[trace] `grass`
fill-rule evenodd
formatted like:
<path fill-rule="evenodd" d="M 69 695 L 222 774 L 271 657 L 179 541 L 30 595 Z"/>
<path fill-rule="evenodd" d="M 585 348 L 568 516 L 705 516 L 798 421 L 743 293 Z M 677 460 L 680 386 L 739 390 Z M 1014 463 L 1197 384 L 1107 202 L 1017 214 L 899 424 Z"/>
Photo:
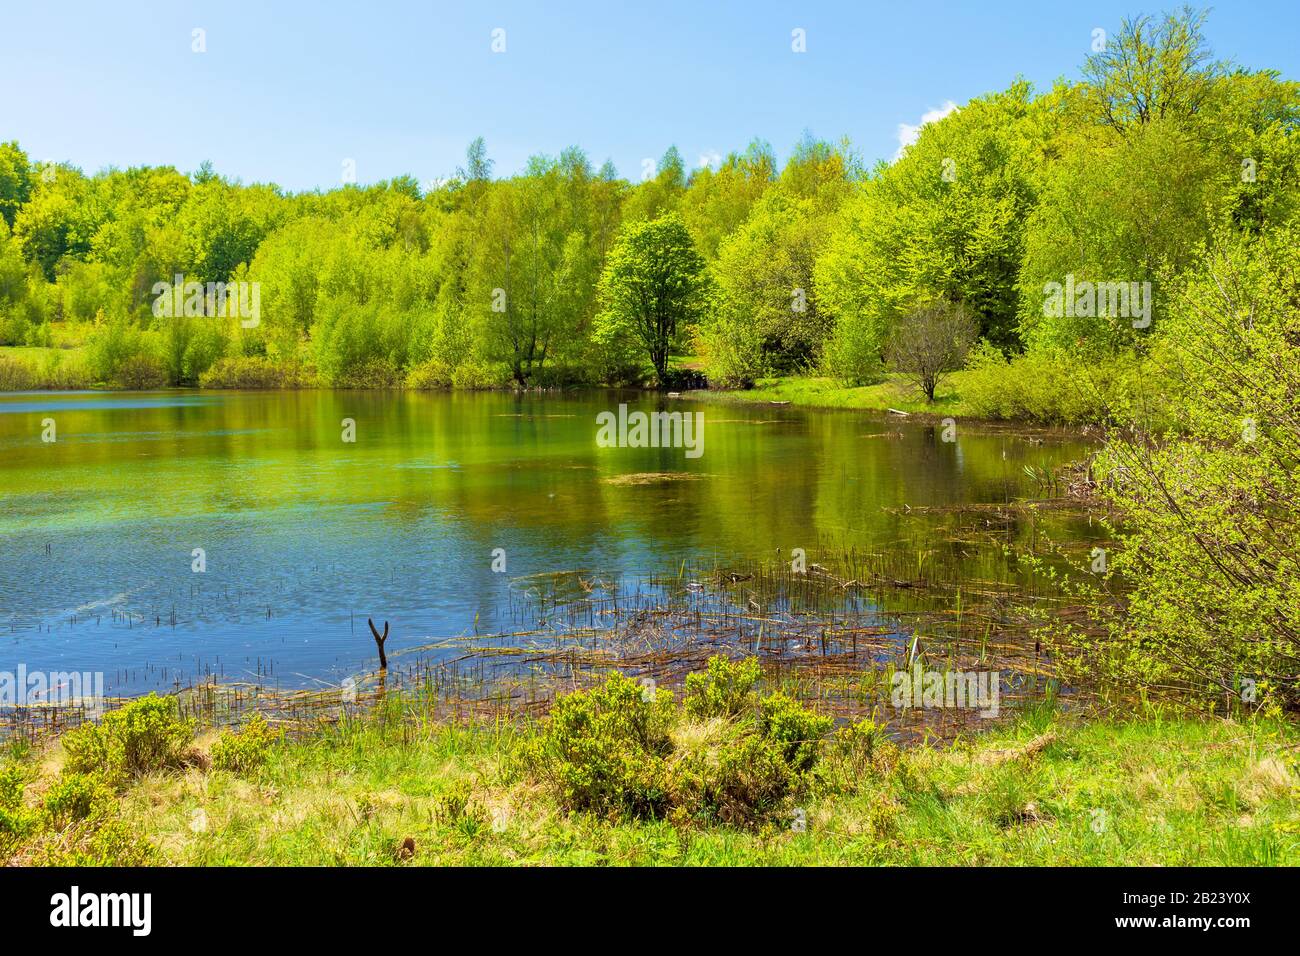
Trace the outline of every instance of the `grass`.
<path fill-rule="evenodd" d="M 1300 863 L 1300 807 L 1297 771 L 1300 728 L 1289 722 L 1134 717 L 1126 720 L 1079 722 L 1042 708 L 1007 726 L 943 749 L 926 746 L 906 750 L 887 773 L 870 773 L 802 801 L 805 832 L 778 823 L 757 829 L 676 826 L 664 821 L 607 820 L 562 811 L 546 788 L 520 771 L 519 754 L 535 731 L 509 723 L 473 726 L 364 718 L 349 720 L 272 747 L 264 765 L 244 775 L 208 768 L 201 758 L 186 770 L 143 775 L 118 800 L 116 826 L 152 845 L 152 863 L 190 865 L 998 865 L 1268 865 Z M 35 801 L 59 779 L 63 759 L 57 747 L 19 760 L 31 778 L 27 800 Z"/>
<path fill-rule="evenodd" d="M 84 366 L 85 349 L 81 347 L 52 347 L 0 346 L 0 391 L 61 390 L 91 387 Z"/>
<path fill-rule="evenodd" d="M 35 365 L 39 365 L 53 356 L 69 357 L 82 355 L 84 348 L 67 349 L 52 347 L 28 346 L 0 346 L 0 357 L 8 357 L 28 362 Z"/>
<path fill-rule="evenodd" d="M 793 376 L 759 379 L 751 390 L 691 391 L 689 396 L 727 402 L 752 403 L 788 402 L 793 405 L 814 408 L 848 408 L 878 410 L 895 409 L 908 412 L 944 416 L 968 416 L 973 414 L 959 396 L 963 373 L 958 372 L 942 382 L 936 392 L 936 400 L 932 404 L 901 375 L 893 373 L 880 383 L 858 387 L 843 386 L 830 378 L 811 376 Z"/>

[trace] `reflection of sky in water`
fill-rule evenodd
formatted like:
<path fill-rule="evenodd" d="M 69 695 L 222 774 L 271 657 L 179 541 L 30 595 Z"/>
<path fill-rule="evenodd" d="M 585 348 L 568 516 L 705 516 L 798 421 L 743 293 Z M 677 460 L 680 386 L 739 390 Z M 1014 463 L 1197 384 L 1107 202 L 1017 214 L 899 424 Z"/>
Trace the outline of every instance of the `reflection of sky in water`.
<path fill-rule="evenodd" d="M 683 560 L 707 568 L 806 548 L 812 562 L 823 545 L 915 552 L 943 518 L 901 514 L 903 507 L 1001 501 L 1035 493 L 1025 482 L 1024 465 L 1052 466 L 1083 454 L 1078 442 L 1030 444 L 1013 434 L 958 425 L 957 443 L 941 442 L 939 425 L 918 425 L 861 413 L 703 405 L 708 433 L 703 458 L 686 460 L 681 449 L 596 448 L 595 415 L 624 401 L 651 411 L 666 400 L 589 395 L 570 397 L 305 392 L 11 395 L 0 399 L 0 669 L 105 671 L 111 689 L 139 690 L 217 673 L 229 679 L 271 673 L 284 686 L 302 686 L 354 672 L 374 655 L 365 617 L 392 621 L 391 652 L 458 635 L 516 630 L 509 593 L 512 578 L 584 568 L 644 589 L 645 575 L 677 569 Z M 1003 560 L 991 548 L 970 557 L 971 577 L 995 576 Z M 41 419 L 57 420 L 58 442 L 40 442 Z M 666 474 L 696 478 L 619 483 L 611 478 Z M 357 421 L 357 443 L 341 442 L 341 419 Z M 492 549 L 506 549 L 507 574 L 491 572 Z M 205 549 L 206 573 L 191 572 L 194 548 Z"/>

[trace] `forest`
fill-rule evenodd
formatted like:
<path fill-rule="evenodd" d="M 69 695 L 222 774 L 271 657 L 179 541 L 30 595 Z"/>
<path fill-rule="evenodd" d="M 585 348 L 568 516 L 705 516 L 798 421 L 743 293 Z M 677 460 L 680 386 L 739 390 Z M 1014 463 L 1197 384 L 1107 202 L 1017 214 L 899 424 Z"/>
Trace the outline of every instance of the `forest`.
<path fill-rule="evenodd" d="M 101 719 L 60 725 L 54 699 L 8 709 L 29 721 L 0 748 L 0 861 L 29 865 L 678 865 L 1279 865 L 1300 860 L 1300 81 L 1217 57 L 1206 10 L 1129 17 L 1048 89 L 1021 78 L 926 121 L 895 156 L 867 164 L 850 141 L 806 133 L 783 155 L 762 137 L 693 169 L 675 145 L 628 176 L 576 145 L 503 176 L 479 136 L 452 177 L 358 183 L 346 160 L 338 187 L 302 192 L 164 165 L 87 172 L 0 137 L 0 391 L 5 599 L 13 654 L 109 673 L 123 695 Z M 1016 920 L 1051 909 L 1018 888 Z M 1109 900 L 1073 923 L 1111 916 Z M 158 395 L 65 394 L 93 388 Z"/>
<path fill-rule="evenodd" d="M 1150 410 L 1169 371 L 1184 289 L 1204 280 L 1215 256 L 1267 246 L 1297 215 L 1297 83 L 1215 59 L 1204 34 L 1205 13 L 1131 19 L 1083 64 L 1080 77 L 1039 91 L 1020 79 L 929 124 L 900 156 L 866 169 L 849 144 L 804 136 L 781 166 L 771 145 L 758 139 L 714 165 L 689 170 L 675 146 L 638 183 L 622 178 L 609 161 L 597 168 L 580 147 L 533 157 L 521 174 L 497 179 L 483 139 L 470 143 L 464 166 L 447 181 L 421 183 L 412 177 L 299 194 L 227 180 L 206 163 L 190 175 L 165 166 L 83 172 L 68 165 L 35 163 L 15 141 L 0 145 L 0 344 L 0 385 L 7 388 L 106 386 L 514 388 L 640 384 L 742 389 L 779 376 L 821 376 L 849 389 L 912 373 L 929 399 L 943 378 L 961 368 L 964 409 L 983 417 L 1102 423 Z M 160 290 L 182 280 L 256 292 L 256 319 L 217 307 L 159 310 Z"/>

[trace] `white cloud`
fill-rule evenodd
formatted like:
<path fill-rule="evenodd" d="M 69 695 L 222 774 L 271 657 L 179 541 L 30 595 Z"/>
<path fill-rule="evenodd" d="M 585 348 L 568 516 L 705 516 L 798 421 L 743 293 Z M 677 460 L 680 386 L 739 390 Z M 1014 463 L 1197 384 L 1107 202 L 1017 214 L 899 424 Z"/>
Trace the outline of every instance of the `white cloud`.
<path fill-rule="evenodd" d="M 957 105 L 950 100 L 945 102 L 943 106 L 937 109 L 932 108 L 923 114 L 919 122 L 915 125 L 904 123 L 899 123 L 897 129 L 899 147 L 894 156 L 894 160 L 900 158 L 906 148 L 915 143 L 919 137 L 921 129 L 924 125 L 941 120 L 958 109 Z"/>
<path fill-rule="evenodd" d="M 701 168 L 707 167 L 715 170 L 720 167 L 722 160 L 721 154 L 715 150 L 709 150 L 700 154 L 697 165 Z"/>

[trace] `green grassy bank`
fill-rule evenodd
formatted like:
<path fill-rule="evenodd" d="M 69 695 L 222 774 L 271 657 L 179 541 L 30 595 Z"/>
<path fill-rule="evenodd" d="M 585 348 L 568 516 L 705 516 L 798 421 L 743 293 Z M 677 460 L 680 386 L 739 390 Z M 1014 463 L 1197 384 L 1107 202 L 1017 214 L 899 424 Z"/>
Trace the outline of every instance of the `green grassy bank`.
<path fill-rule="evenodd" d="M 1292 722 L 1171 717 L 1152 711 L 1122 719 L 1083 721 L 1045 707 L 953 745 L 900 748 L 861 726 L 826 734 L 808 749 L 784 747 L 808 713 L 772 695 L 757 703 L 760 716 L 779 703 L 775 722 L 690 704 L 644 703 L 629 680 L 630 694 L 613 710 L 605 690 L 581 695 L 538 724 L 465 725 L 422 719 L 419 702 L 394 696 L 375 714 L 331 724 L 285 741 L 256 720 L 242 732 L 193 734 L 164 703 L 149 699 L 96 737 L 100 743 L 137 737 L 115 756 L 75 734 L 37 749 L 13 744 L 0 772 L 0 854 L 12 864 L 303 865 L 1272 865 L 1300 863 L 1300 729 Z M 654 711 L 665 717 L 662 762 L 619 733 L 654 735 Z M 672 788 L 699 782 L 712 781 L 676 803 Z M 652 764 L 676 781 L 660 792 Z M 773 779 L 802 762 L 798 774 Z"/>

